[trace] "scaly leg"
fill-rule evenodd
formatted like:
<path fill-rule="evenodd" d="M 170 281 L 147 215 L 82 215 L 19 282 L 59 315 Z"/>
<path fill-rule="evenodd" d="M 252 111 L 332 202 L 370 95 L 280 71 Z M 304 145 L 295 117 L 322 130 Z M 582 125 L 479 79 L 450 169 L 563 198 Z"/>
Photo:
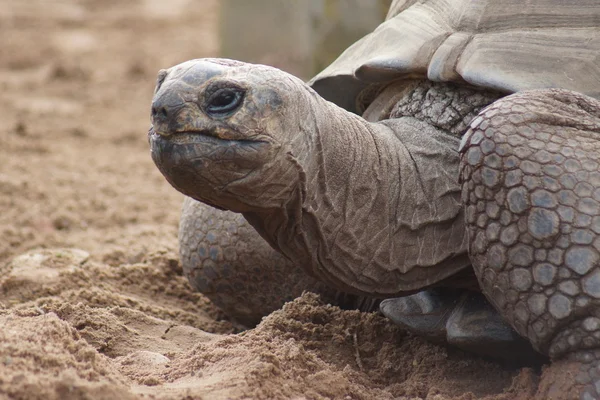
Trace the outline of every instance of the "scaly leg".
<path fill-rule="evenodd" d="M 499 100 L 481 112 L 464 136 L 462 146 L 461 178 L 469 241 L 469 253 L 483 292 L 507 321 L 539 351 L 550 356 L 555 364 L 544 373 L 538 399 L 600 399 L 600 198 L 600 101 L 570 91 L 551 89 L 519 93 Z"/>
<path fill-rule="evenodd" d="M 231 318 L 247 327 L 252 327 L 258 323 L 262 317 L 279 308 L 286 302 L 298 297 L 305 290 L 320 294 L 324 302 L 332 303 L 348 308 L 373 309 L 373 301 L 357 296 L 340 293 L 319 282 L 270 247 L 248 223 L 241 214 L 219 210 L 186 197 L 183 205 L 179 231 L 180 256 L 184 273 L 193 287 L 205 295 Z"/>

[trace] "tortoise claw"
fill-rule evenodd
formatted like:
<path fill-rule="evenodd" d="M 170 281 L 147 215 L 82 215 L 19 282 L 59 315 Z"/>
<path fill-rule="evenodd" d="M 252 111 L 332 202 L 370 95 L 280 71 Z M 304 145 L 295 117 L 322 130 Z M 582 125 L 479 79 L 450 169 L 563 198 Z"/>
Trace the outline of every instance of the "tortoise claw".
<path fill-rule="evenodd" d="M 430 289 L 410 296 L 383 300 L 380 306 L 381 312 L 396 324 L 403 327 L 413 333 L 438 343 L 446 343 L 450 345 L 475 354 L 512 361 L 532 363 L 542 361 L 542 356 L 534 350 L 529 342 L 520 336 L 503 320 L 499 314 L 489 303 L 481 293 L 448 289 Z"/>
<path fill-rule="evenodd" d="M 380 305 L 380 311 L 389 319 L 397 325 L 401 326 L 411 332 L 435 342 L 442 343 L 447 342 L 446 333 L 446 324 L 459 298 L 459 294 L 451 290 L 435 289 L 430 289 L 408 296 L 383 300 Z"/>
<path fill-rule="evenodd" d="M 544 357 L 534 350 L 530 342 L 522 337 L 506 322 L 481 293 L 466 292 L 446 323 L 447 339 L 448 343 L 463 350 L 485 356 L 524 363 L 540 362 Z"/>

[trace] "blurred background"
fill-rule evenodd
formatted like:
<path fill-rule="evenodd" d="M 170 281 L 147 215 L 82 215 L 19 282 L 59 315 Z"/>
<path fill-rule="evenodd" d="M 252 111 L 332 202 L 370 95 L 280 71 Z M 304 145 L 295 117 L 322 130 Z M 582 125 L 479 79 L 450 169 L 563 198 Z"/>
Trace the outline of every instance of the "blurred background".
<path fill-rule="evenodd" d="M 389 7 L 391 0 L 262 0 L 225 0 L 221 3 L 220 20 L 220 53 L 223 57 L 238 59 L 275 66 L 306 79 L 314 75 L 332 62 L 348 46 L 370 32 L 383 21 Z"/>
<path fill-rule="evenodd" d="M 94 256 L 110 263 L 135 262 L 150 249 L 177 250 L 177 226 L 182 196 L 169 186 L 153 165 L 149 155 L 146 134 L 149 124 L 149 107 L 158 70 L 194 58 L 221 56 L 274 65 L 306 79 L 315 74 L 358 38 L 369 32 L 383 20 L 389 0 L 104 0 L 0 0 L 0 161 L 0 263 L 21 252 L 36 247 L 74 246 L 91 252 Z"/>

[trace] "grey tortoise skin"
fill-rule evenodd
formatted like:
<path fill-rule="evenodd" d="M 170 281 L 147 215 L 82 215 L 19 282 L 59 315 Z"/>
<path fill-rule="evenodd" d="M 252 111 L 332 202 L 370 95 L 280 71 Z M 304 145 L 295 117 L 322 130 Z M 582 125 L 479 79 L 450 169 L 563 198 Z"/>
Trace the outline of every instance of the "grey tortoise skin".
<path fill-rule="evenodd" d="M 244 326 L 251 327 L 260 322 L 261 318 L 298 296 L 305 290 L 320 294 L 324 302 L 337 304 L 345 308 L 359 308 L 366 311 L 375 310 L 378 300 L 340 292 L 330 288 L 288 260 L 263 240 L 241 214 L 215 208 L 186 197 L 183 203 L 179 229 L 180 258 L 184 272 L 193 288 L 201 292 L 223 310 L 227 316 Z M 503 96 L 497 92 L 445 83 L 416 80 L 407 85 L 406 81 L 389 86 L 378 96 L 378 104 L 372 104 L 363 116 L 368 120 L 375 121 L 412 115 L 452 134 L 459 137 L 465 132 L 470 122 L 486 106 Z M 470 269 L 445 279 L 440 286 L 478 290 L 476 279 Z"/>
<path fill-rule="evenodd" d="M 566 356 L 581 363 L 575 385 L 587 385 L 581 394 L 581 399 L 600 399 L 600 238 L 600 102 L 584 95 L 559 89 L 518 93 L 497 101 L 482 111 L 472 123 L 463 140 L 460 178 L 469 239 L 469 253 L 483 293 L 520 334 L 529 339 L 535 348 L 555 360 Z"/>
<path fill-rule="evenodd" d="M 271 101 L 287 94 L 270 80 L 269 91 L 266 98 L 251 98 L 241 114 L 234 114 L 228 122 L 233 128 L 223 128 L 223 119 L 214 120 L 206 116 L 196 101 L 207 93 L 194 91 L 195 87 L 227 73 L 249 80 L 256 79 L 259 97 L 265 75 L 293 84 L 293 89 L 308 97 L 290 97 L 297 107 L 311 107 L 317 118 L 300 132 L 308 134 L 326 133 L 319 140 L 331 140 L 330 135 L 348 135 L 347 127 L 390 145 L 412 146 L 418 151 L 402 153 L 374 151 L 371 141 L 357 141 L 369 163 L 391 158 L 408 165 L 400 179 L 443 178 L 457 198 L 455 226 L 460 228 L 460 256 L 469 252 L 468 266 L 472 266 L 482 291 L 502 316 L 539 351 L 550 356 L 554 362 L 550 368 L 565 366 L 568 376 L 556 394 L 545 398 L 598 398 L 600 394 L 598 333 L 600 329 L 597 301 L 600 297 L 598 232 L 596 220 L 600 211 L 598 147 L 600 102 L 577 93 L 558 89 L 528 91 L 502 98 L 483 110 L 472 122 L 459 147 L 458 139 L 445 136 L 412 118 L 370 123 L 325 102 L 300 82 L 279 71 L 259 66 L 199 60 L 175 68 L 169 85 L 155 95 L 153 129 L 149 133 L 153 160 L 174 187 L 207 203 L 241 212 L 264 238 L 273 239 L 270 231 L 280 227 L 266 224 L 283 213 L 268 195 L 266 205 L 263 200 L 265 176 L 256 174 L 249 180 L 234 180 L 238 170 L 212 156 L 224 154 L 234 160 L 258 163 L 254 153 L 267 146 L 243 136 L 248 123 L 245 119 L 264 121 L 263 108 L 254 108 L 256 102 L 267 101 L 266 111 L 273 110 L 271 138 L 283 146 L 288 146 L 284 123 L 290 122 L 281 115 L 298 117 L 297 109 L 286 115 L 281 111 L 288 103 Z M 390 284 L 385 273 L 368 282 L 347 281 L 329 271 L 323 272 L 341 290 L 351 284 L 357 293 L 382 294 Z M 439 274 L 429 281 L 400 281 L 404 288 L 422 290 L 456 272 L 453 264 L 430 265 Z M 276 231 L 279 247 L 299 238 L 289 230 Z M 420 205 L 411 190 L 398 193 L 409 208 Z M 327 149 L 342 160 L 344 156 L 334 136 Z M 224 173 L 225 186 L 210 181 L 216 172 Z M 310 267 L 320 268 L 338 261 L 324 258 Z M 298 253 L 293 246 L 281 252 L 290 260 Z M 323 167 L 306 153 L 307 165 Z M 266 167 L 271 179 L 286 179 Z M 231 189 L 230 181 L 241 185 L 239 194 Z M 306 138 L 292 130 L 292 139 L 300 141 Z M 260 221 L 262 207 L 269 210 L 264 221 Z M 239 153 L 225 153 L 233 146 Z M 438 207 L 433 219 L 445 209 Z M 386 173 L 395 173 L 393 163 Z M 276 156 L 286 153 L 275 152 L 264 154 Z M 376 229 L 390 229 L 384 223 Z M 421 168 L 408 168 L 411 162 Z M 429 156 L 415 161 L 415 156 Z M 348 269 L 354 265 L 341 263 Z M 552 383 L 546 393 L 552 393 Z"/>
<path fill-rule="evenodd" d="M 375 309 L 375 303 L 369 302 L 359 297 L 341 293 L 327 286 L 296 266 L 275 250 L 257 234 L 241 214 L 214 208 L 187 197 L 183 203 L 179 229 L 180 258 L 183 270 L 192 287 L 205 295 L 231 319 L 242 327 L 252 327 L 259 323 L 262 318 L 300 295 L 306 290 L 319 294 L 324 302 L 334 303 L 348 308 Z"/>

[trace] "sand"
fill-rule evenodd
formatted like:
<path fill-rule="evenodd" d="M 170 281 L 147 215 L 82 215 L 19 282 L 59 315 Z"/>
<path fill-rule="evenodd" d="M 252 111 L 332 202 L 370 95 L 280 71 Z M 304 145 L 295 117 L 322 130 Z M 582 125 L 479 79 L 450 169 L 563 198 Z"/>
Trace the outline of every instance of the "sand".
<path fill-rule="evenodd" d="M 151 97 L 157 70 L 188 59 L 218 55 L 217 1 L 103 0 L 1 0 L 0 5 L 0 111 L 0 308 L 0 398 L 19 399 L 373 399 L 504 399 L 546 398 L 557 388 L 553 371 L 546 368 L 541 385 L 539 368 L 501 364 L 428 343 L 393 326 L 377 314 L 346 311 L 322 303 L 317 296 L 307 293 L 265 318 L 257 328 L 240 333 L 208 299 L 192 291 L 181 274 L 177 253 L 177 225 L 182 196 L 168 185 L 150 161 L 146 135 Z"/>

